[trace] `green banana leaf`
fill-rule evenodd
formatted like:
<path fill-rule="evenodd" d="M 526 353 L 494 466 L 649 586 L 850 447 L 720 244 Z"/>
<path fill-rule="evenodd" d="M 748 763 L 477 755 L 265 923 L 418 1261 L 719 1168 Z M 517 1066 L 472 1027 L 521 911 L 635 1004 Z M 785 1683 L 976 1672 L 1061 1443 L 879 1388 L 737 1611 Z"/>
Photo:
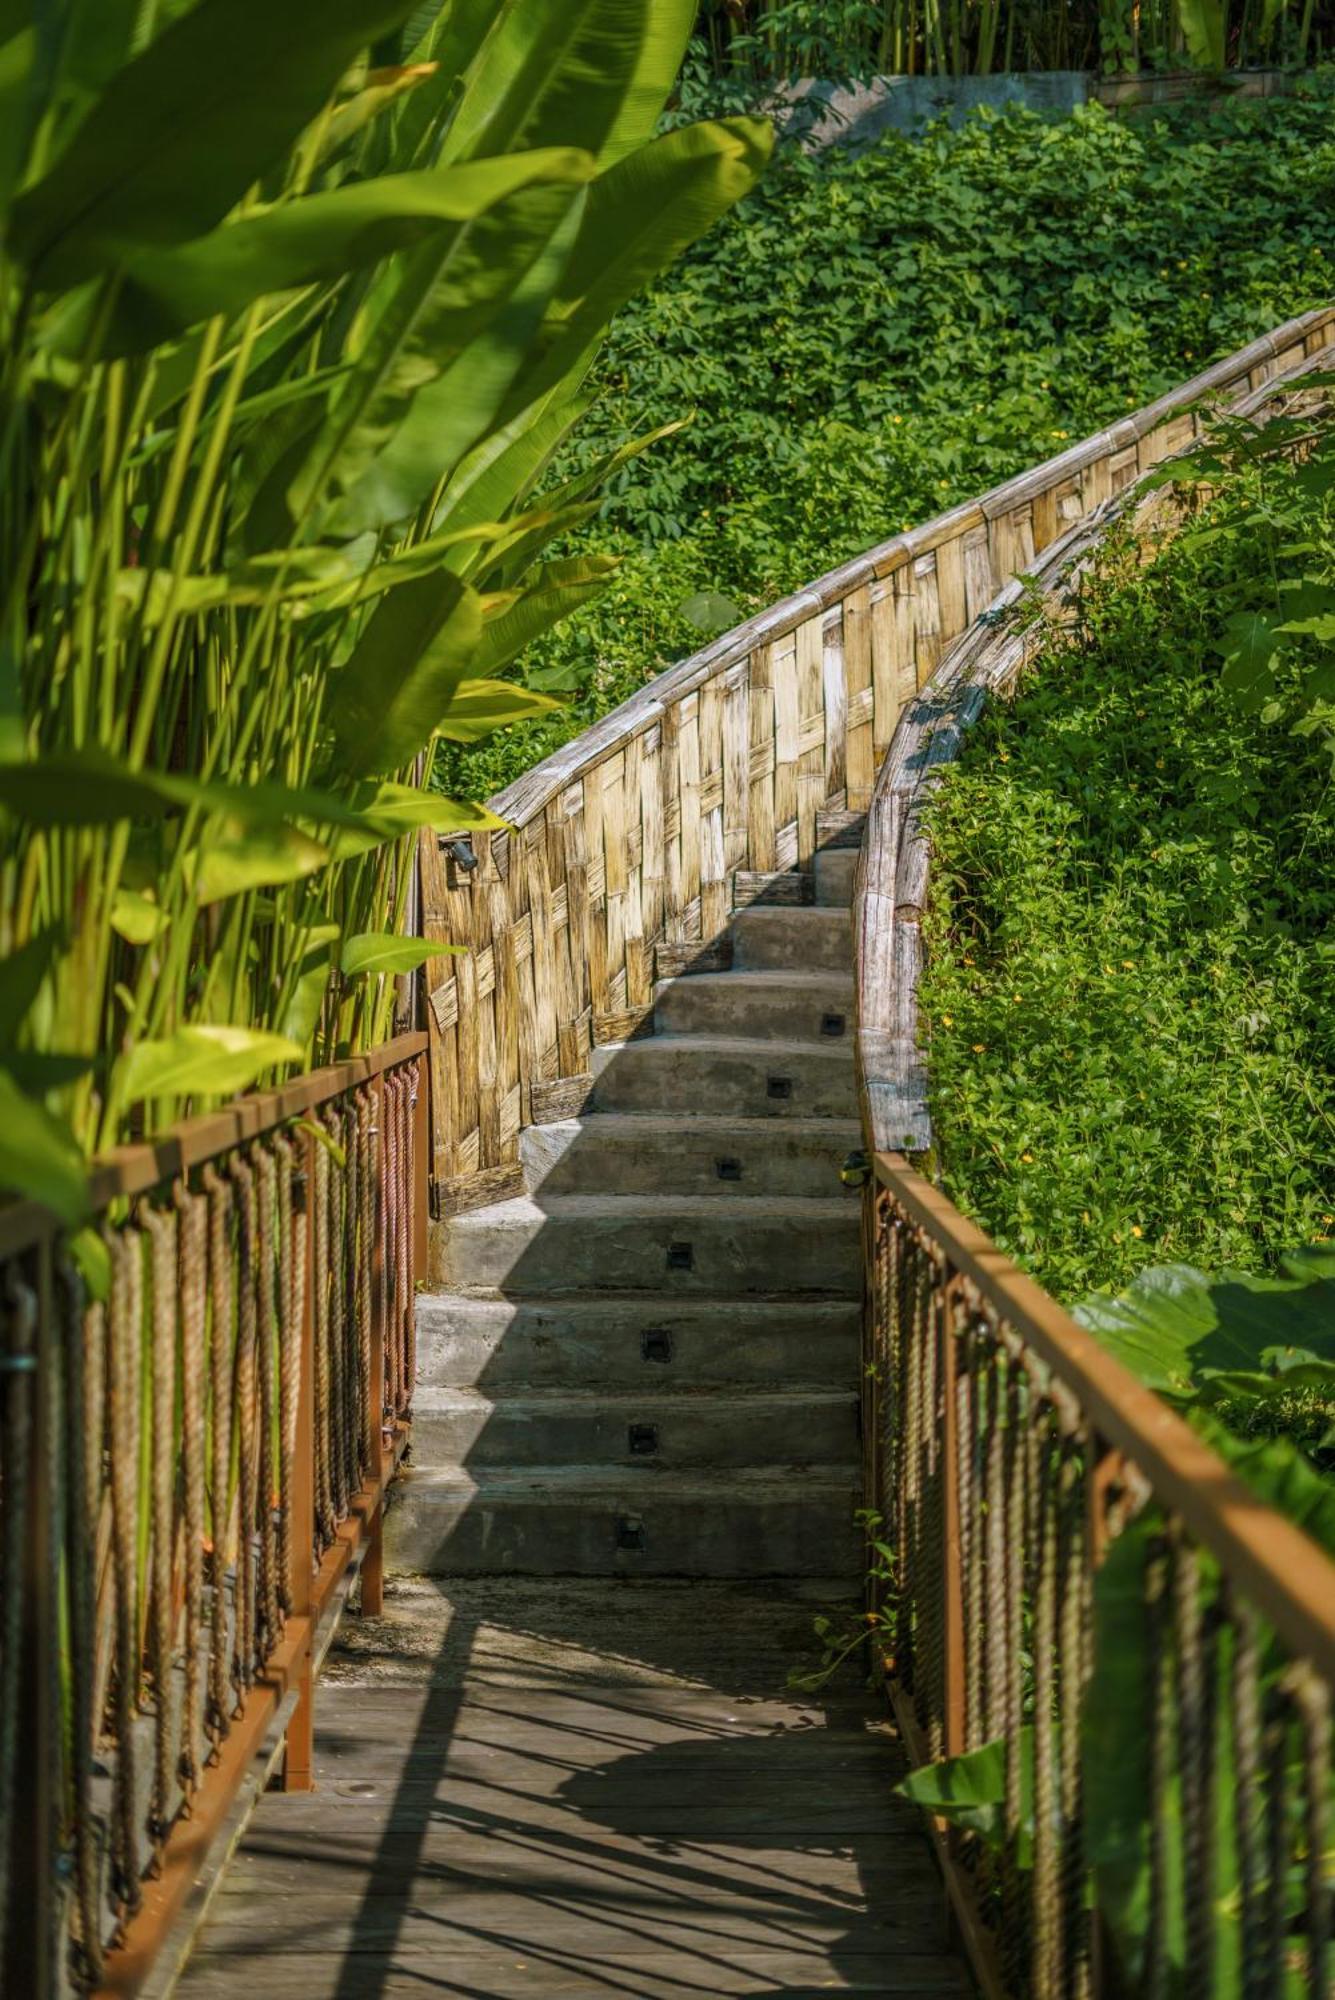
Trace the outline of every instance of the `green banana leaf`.
<path fill-rule="evenodd" d="M 249 891 L 273 888 L 311 876 L 330 859 L 330 848 L 291 826 L 251 826 L 230 832 L 211 832 L 206 840 L 185 859 L 185 873 L 201 909 Z"/>
<path fill-rule="evenodd" d="M 1202 69 L 1221 70 L 1225 67 L 1227 15 L 1226 0 L 1178 0 L 1178 15 L 1183 34 L 1193 65 Z"/>
<path fill-rule="evenodd" d="M 415 970 L 429 958 L 460 951 L 464 948 L 442 945 L 430 940 L 405 937 L 396 933 L 377 933 L 367 932 L 346 939 L 340 958 L 340 970 L 347 976 L 398 974 Z"/>
<path fill-rule="evenodd" d="M 170 1037 L 133 1044 L 118 1066 L 121 1091 L 127 1104 L 155 1097 L 226 1096 L 248 1088 L 264 1071 L 302 1059 L 302 1047 L 283 1036 L 246 1027 L 223 1025 L 183 1025 Z"/>
<path fill-rule="evenodd" d="M 477 594 L 452 573 L 444 570 L 409 583 L 380 600 L 348 663 L 333 686 L 328 713 L 336 770 L 359 778 L 403 766 L 429 742 L 454 687 L 470 668 L 482 628 L 481 604 Z"/>
<path fill-rule="evenodd" d="M 32 1097 L 7 1069 L 0 1067 L 0 1184 L 11 1192 L 42 1202 L 68 1225 L 78 1224 L 87 1210 L 87 1186 L 82 1154 L 67 1124 Z"/>
<path fill-rule="evenodd" d="M 470 679 L 458 683 L 437 726 L 439 734 L 452 742 L 478 743 L 496 730 L 558 708 L 562 705 L 550 696 L 510 681 Z"/>
<path fill-rule="evenodd" d="M 315 925 L 305 933 L 289 996 L 280 1024 L 280 1034 L 305 1050 L 315 1033 L 334 968 L 335 952 L 341 933 L 338 924 Z"/>
<path fill-rule="evenodd" d="M 478 678 L 489 678 L 517 657 L 532 641 L 600 592 L 619 564 L 616 558 L 601 556 L 550 561 L 537 572 L 532 586 L 513 603 L 486 621 L 480 645 L 471 662 L 471 668 Z"/>
<path fill-rule="evenodd" d="M 397 26 L 410 11 L 411 0 L 200 0 L 111 78 L 49 172 L 13 204 L 7 246 L 45 289 L 62 288 L 115 268 L 136 248 L 180 243 L 211 229 L 279 158 L 327 99 L 338 79 L 365 44 Z"/>
<path fill-rule="evenodd" d="M 232 317 L 258 298 L 334 279 L 424 241 L 447 225 L 470 221 L 518 190 L 536 183 L 578 181 L 592 172 L 592 161 L 574 148 L 555 148 L 431 171 L 387 175 L 287 202 L 227 224 L 202 237 L 167 250 L 138 252 L 125 260 L 111 318 L 98 348 L 103 357 L 139 353 L 172 339 L 217 313 Z M 94 307 L 62 323 L 59 346 L 67 353 L 85 351 Z"/>

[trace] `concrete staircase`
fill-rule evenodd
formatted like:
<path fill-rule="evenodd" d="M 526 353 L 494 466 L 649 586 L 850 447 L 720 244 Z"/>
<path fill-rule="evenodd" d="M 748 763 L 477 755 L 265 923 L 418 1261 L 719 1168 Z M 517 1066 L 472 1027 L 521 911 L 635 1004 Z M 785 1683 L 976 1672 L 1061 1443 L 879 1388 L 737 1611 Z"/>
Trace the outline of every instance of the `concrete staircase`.
<path fill-rule="evenodd" d="M 861 1267 L 859 1203 L 837 1178 L 842 1157 L 857 1144 L 849 903 L 857 833 L 851 821 L 834 827 L 809 877 L 782 877 L 785 902 L 758 900 L 733 915 L 730 970 L 687 973 L 659 986 L 651 1035 L 595 1052 L 593 1089 L 582 1115 L 523 1134 L 526 1193 L 438 1224 L 432 1265 L 444 1289 L 419 1301 L 419 1371 L 411 1461 L 389 1516 L 391 1564 L 424 1574 L 856 1578 L 860 1450 L 857 1433 Z"/>

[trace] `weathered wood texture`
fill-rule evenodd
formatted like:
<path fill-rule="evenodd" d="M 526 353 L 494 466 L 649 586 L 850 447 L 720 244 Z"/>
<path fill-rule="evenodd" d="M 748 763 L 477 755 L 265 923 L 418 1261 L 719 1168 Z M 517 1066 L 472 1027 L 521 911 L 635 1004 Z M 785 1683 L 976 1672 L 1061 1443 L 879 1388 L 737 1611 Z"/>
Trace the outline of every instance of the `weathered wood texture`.
<path fill-rule="evenodd" d="M 682 662 L 489 802 L 512 829 L 474 839 L 479 865 L 470 875 L 454 869 L 429 835 L 421 846 L 425 935 L 468 949 L 427 962 L 435 1177 L 452 1208 L 493 1199 L 498 1171 L 517 1162 L 519 1131 L 541 1114 L 542 1088 L 584 1079 L 593 1045 L 624 1040 L 648 1014 L 656 972 L 708 952 L 761 877 L 809 870 L 814 847 L 840 835 L 825 815 L 864 810 L 903 709 L 932 676 L 946 649 L 979 618 L 1008 580 L 1153 464 L 1190 441 L 1202 423 L 1198 403 L 1229 403 L 1325 348 L 1335 335 L 1335 310 L 1292 321 L 1127 419 L 974 501 L 861 555 Z"/>
<path fill-rule="evenodd" d="M 785 1690 L 792 1663 L 812 1658 L 811 1603 L 772 1586 L 507 1580 L 398 1585 L 382 1618 L 344 1628 L 344 1651 L 331 1662 L 317 1731 L 314 1793 L 265 1797 L 220 1891 L 178 1991 L 181 2000 L 245 1994 L 343 2000 L 427 1993 L 505 1997 L 791 1994 L 965 1995 L 968 1983 L 944 1921 L 944 1898 L 919 1815 L 893 1792 L 905 1764 L 897 1739 L 852 1666 L 814 1699 Z"/>
<path fill-rule="evenodd" d="M 865 1133 L 871 1151 L 925 1153 L 931 1145 L 926 1066 L 918 1031 L 917 990 L 923 959 L 921 923 L 928 896 L 930 849 L 924 814 L 929 800 L 991 692 L 1009 689 L 1047 631 L 1047 620 L 1017 619 L 1022 580 L 1007 581 L 980 618 L 947 647 L 927 684 L 905 705 L 874 785 L 853 894 L 859 1083 Z M 1170 488 L 1145 488 L 1134 481 L 1120 485 L 1075 524 L 1031 556 L 1022 573 L 1026 594 L 1056 601 L 1069 595 L 1114 521 L 1129 513 L 1147 547 L 1180 516 Z M 1233 397 L 1233 408 L 1260 420 L 1326 396 L 1324 389 L 1295 397 L 1286 392 L 1290 379 L 1307 373 L 1307 358 L 1300 355 Z"/>

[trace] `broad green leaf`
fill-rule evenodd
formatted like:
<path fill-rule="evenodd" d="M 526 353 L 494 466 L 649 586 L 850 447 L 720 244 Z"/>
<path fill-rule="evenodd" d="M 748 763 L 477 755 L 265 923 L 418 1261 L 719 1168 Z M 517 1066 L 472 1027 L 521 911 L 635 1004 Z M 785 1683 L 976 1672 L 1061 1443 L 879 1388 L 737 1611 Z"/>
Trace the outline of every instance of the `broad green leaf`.
<path fill-rule="evenodd" d="M 142 892 L 123 888 L 116 893 L 110 919 L 113 930 L 128 942 L 138 946 L 146 945 L 162 934 L 169 924 L 168 916 L 155 899 Z"/>
<path fill-rule="evenodd" d="M 459 947 L 443 945 L 430 940 L 406 937 L 393 933 L 368 933 L 352 936 L 345 941 L 340 960 L 340 970 L 348 977 L 370 974 L 398 974 L 417 970 L 428 958 L 463 950 Z"/>
<path fill-rule="evenodd" d="M 1227 622 L 1223 640 L 1225 660 L 1220 683 L 1234 698 L 1244 713 L 1258 712 L 1274 694 L 1276 685 L 1270 663 L 1277 646 L 1277 620 L 1271 615 L 1252 612 L 1234 613 Z"/>
<path fill-rule="evenodd" d="M 454 527 L 499 516 L 530 493 L 556 451 L 596 401 L 594 392 L 582 389 L 567 397 L 559 387 L 546 399 L 497 428 L 467 454 L 456 469 L 435 518 L 435 528 Z M 543 504 L 562 504 L 564 489 L 544 498 Z"/>
<path fill-rule="evenodd" d="M 483 629 L 481 644 L 471 665 L 477 678 L 489 678 L 506 665 L 536 638 L 602 591 L 619 564 L 616 557 L 573 558 L 548 563 L 536 572 L 531 587 L 506 609 L 488 619 Z"/>
<path fill-rule="evenodd" d="M 30 115 L 30 94 L 37 51 L 37 37 L 33 27 L 27 27 L 0 45 L 0 216 L 4 211 L 21 172 L 24 144 L 27 139 Z"/>
<path fill-rule="evenodd" d="M 466 679 L 458 683 L 438 724 L 438 733 L 450 741 L 476 744 L 497 729 L 557 708 L 562 705 L 547 695 L 508 681 Z"/>
<path fill-rule="evenodd" d="M 574 140 L 589 147 L 605 166 L 651 135 L 685 52 L 695 11 L 689 0 L 507 0 L 471 74 L 470 87 L 450 129 L 447 144 L 451 158 Z"/>
<path fill-rule="evenodd" d="M 605 329 L 615 313 L 704 233 L 755 185 L 773 150 L 773 130 L 760 118 L 736 118 L 688 126 L 655 139 L 610 168 L 589 189 L 579 234 L 548 316 L 545 347 L 537 366 L 525 375 L 520 392 L 526 404 L 557 384 Z"/>
<path fill-rule="evenodd" d="M 989 1849 L 1001 1853 L 1006 1845 L 1005 1794 L 1006 1740 L 1000 1737 L 974 1751 L 920 1767 L 894 1788 L 899 1794 L 930 1813 L 977 1835 Z M 1023 1869 L 1032 1867 L 1034 1750 L 1032 1725 L 1026 1724 L 1021 1731 L 1020 1800 L 1015 1861 Z"/>
<path fill-rule="evenodd" d="M 252 890 L 271 888 L 302 879 L 316 871 L 330 859 L 330 849 L 295 828 L 281 825 L 251 828 L 211 837 L 187 861 L 186 871 L 199 905 L 206 906 Z"/>
<path fill-rule="evenodd" d="M 1199 68 L 1221 70 L 1225 67 L 1226 0 L 1178 0 L 1179 21 L 1193 64 Z"/>
<path fill-rule="evenodd" d="M 713 634 L 723 632 L 742 622 L 744 614 L 732 599 L 715 590 L 696 593 L 684 600 L 678 608 L 680 616 L 702 633 Z"/>
<path fill-rule="evenodd" d="M 344 860 L 425 828 L 438 833 L 460 833 L 504 828 L 505 823 L 483 806 L 388 782 L 378 787 L 365 787 L 369 799 L 360 830 L 338 830 L 331 842 L 332 859 Z"/>
<path fill-rule="evenodd" d="M 430 171 L 385 175 L 284 203 L 227 224 L 198 239 L 167 250 L 138 252 L 125 260 L 113 318 L 101 351 L 107 355 L 138 353 L 174 337 L 213 314 L 235 315 L 257 298 L 339 278 L 346 272 L 405 250 L 440 232 L 442 224 L 469 221 L 521 188 L 555 178 L 565 182 L 586 171 L 584 156 L 566 147 Z"/>
<path fill-rule="evenodd" d="M 209 1024 L 181 1027 L 169 1038 L 134 1044 L 119 1064 L 120 1095 L 127 1104 L 158 1097 L 229 1096 L 250 1086 L 264 1071 L 301 1060 L 303 1051 L 296 1043 L 283 1036 L 246 1027 Z"/>
<path fill-rule="evenodd" d="M 195 805 L 249 824 L 273 826 L 295 818 L 325 825 L 363 826 L 365 817 L 356 807 L 331 794 L 310 788 L 293 788 L 270 782 L 242 785 L 203 782 L 181 773 L 134 769 L 113 755 L 91 746 L 13 763 L 0 763 L 0 806 L 33 824 L 49 826 L 91 826 L 164 819 Z"/>
<path fill-rule="evenodd" d="M 1076 1308 L 1075 1317 L 1097 1337 L 1101 1345 L 1148 1387 L 1177 1401 L 1192 1398 L 1203 1376 L 1224 1371 L 1253 1371 L 1280 1361 L 1286 1349 L 1335 1361 L 1335 1251 L 1306 1253 L 1300 1262 L 1286 1260 L 1288 1276 L 1261 1278 L 1226 1272 L 1210 1277 L 1188 1266 L 1172 1265 L 1145 1270 L 1119 1298 L 1089 1298 Z"/>
<path fill-rule="evenodd" d="M 62 931 L 51 924 L 0 960 L 0 1048 L 13 1045 L 55 963 L 62 941 Z"/>
<path fill-rule="evenodd" d="M 321 162 L 330 159 L 405 96 L 424 87 L 437 77 L 440 65 L 434 61 L 426 61 L 379 67 L 368 72 L 362 86 L 331 115 L 322 131 L 318 157 Z"/>
<path fill-rule="evenodd" d="M 321 924 L 302 932 L 302 951 L 292 990 L 280 1024 L 280 1032 L 303 1049 L 309 1044 L 319 1022 L 321 1010 L 333 969 L 335 948 L 341 933 L 337 924 Z"/>
<path fill-rule="evenodd" d="M 67 1224 L 79 1223 L 87 1209 L 87 1187 L 84 1161 L 71 1131 L 64 1122 L 22 1091 L 12 1074 L 0 1067 L 0 1187 L 15 1195 L 39 1201 Z"/>
<path fill-rule="evenodd" d="M 369 776 L 402 768 L 430 739 L 455 683 L 462 678 L 479 643 L 482 610 L 477 595 L 450 572 L 440 572 L 407 584 L 380 600 L 348 663 L 334 684 L 327 711 L 337 769 L 352 776 Z"/>
<path fill-rule="evenodd" d="M 411 9 L 410 0 L 208 0 L 200 0 L 113 77 L 50 171 L 13 205 L 8 246 L 45 288 L 64 287 L 118 266 L 137 248 L 181 243 L 215 226 L 318 112 L 349 63 L 366 44 L 397 26 Z"/>

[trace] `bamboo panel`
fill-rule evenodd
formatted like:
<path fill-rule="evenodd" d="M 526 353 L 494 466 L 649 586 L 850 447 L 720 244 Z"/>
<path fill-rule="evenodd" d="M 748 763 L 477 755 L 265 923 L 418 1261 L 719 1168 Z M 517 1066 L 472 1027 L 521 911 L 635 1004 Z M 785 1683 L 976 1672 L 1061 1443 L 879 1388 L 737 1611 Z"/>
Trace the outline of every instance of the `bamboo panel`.
<path fill-rule="evenodd" d="M 704 647 L 516 782 L 491 805 L 516 831 L 475 839 L 479 869 L 464 877 L 423 837 L 421 873 L 426 936 L 468 947 L 463 958 L 433 957 L 426 966 L 435 1174 L 454 1207 L 467 1204 L 470 1173 L 482 1201 L 515 1159 L 519 1130 L 583 1087 L 593 1048 L 644 1030 L 657 977 L 720 963 L 736 896 L 801 896 L 814 852 L 833 837 L 825 814 L 866 806 L 902 712 L 1006 584 L 1162 457 L 1189 444 L 1199 427 L 1194 404 L 1236 402 L 1333 343 L 1335 311 L 1324 310 L 1282 327 L 1140 411 L 977 499 L 884 543 Z"/>

